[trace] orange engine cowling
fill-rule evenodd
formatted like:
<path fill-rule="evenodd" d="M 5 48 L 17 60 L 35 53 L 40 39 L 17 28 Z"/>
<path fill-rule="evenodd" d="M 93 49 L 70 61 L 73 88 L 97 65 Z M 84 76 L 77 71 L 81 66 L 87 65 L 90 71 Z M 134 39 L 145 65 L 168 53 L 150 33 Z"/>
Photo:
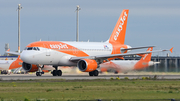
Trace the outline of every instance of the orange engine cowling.
<path fill-rule="evenodd" d="M 26 72 L 33 72 L 38 71 L 38 66 L 33 64 L 30 64 L 23 62 L 22 67 Z"/>
<path fill-rule="evenodd" d="M 78 65 L 79 70 L 83 72 L 90 72 L 96 70 L 98 66 L 97 62 L 95 60 L 87 59 L 82 59 L 84 60 L 80 60 L 77 65 Z"/>

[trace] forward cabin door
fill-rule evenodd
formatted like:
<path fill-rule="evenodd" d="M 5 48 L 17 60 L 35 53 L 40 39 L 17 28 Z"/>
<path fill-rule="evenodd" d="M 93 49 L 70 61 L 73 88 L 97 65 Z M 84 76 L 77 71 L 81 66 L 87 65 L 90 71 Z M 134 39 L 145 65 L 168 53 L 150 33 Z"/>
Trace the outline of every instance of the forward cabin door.
<path fill-rule="evenodd" d="M 51 55 L 50 52 L 50 48 L 48 44 L 44 44 L 44 45 L 46 48 L 46 56 L 50 56 Z"/>

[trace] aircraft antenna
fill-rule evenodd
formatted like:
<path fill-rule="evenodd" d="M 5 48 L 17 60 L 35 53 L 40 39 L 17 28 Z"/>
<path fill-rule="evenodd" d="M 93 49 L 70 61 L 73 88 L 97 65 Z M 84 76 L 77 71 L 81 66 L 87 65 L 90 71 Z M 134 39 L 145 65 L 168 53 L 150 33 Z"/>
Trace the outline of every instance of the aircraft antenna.
<path fill-rule="evenodd" d="M 18 10 L 17 8 L 18 12 L 18 53 L 20 53 L 20 10 L 22 9 L 21 4 L 18 4 Z"/>
<path fill-rule="evenodd" d="M 77 6 L 77 10 L 76 8 L 77 16 L 77 24 L 76 29 L 77 27 L 76 32 L 76 42 L 80 41 L 79 40 L 79 10 L 81 10 L 80 6 L 78 4 Z"/>

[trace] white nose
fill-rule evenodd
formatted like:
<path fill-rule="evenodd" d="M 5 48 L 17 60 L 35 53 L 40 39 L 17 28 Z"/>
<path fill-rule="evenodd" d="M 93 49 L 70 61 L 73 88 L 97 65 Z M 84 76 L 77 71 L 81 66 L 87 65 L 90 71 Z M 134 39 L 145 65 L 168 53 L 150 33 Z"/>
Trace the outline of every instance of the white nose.
<path fill-rule="evenodd" d="M 22 51 L 21 55 L 20 56 L 20 57 L 23 62 L 30 63 L 30 64 L 33 63 L 34 59 L 33 60 L 33 55 L 28 51 Z"/>

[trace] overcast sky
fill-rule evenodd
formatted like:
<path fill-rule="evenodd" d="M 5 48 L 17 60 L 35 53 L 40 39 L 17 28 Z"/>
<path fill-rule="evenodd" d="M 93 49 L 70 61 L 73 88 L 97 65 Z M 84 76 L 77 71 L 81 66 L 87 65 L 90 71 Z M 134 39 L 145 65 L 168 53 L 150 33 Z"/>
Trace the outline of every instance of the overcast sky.
<path fill-rule="evenodd" d="M 11 51 L 17 51 L 18 47 L 18 12 L 16 11 L 19 3 L 24 8 L 20 11 L 21 41 L 21 50 L 25 49 L 25 46 L 32 42 L 41 40 L 46 41 L 76 41 L 76 6 L 79 5 L 81 9 L 79 13 L 79 31 L 80 35 L 79 40 L 82 41 L 94 41 L 98 42 L 105 41 L 109 38 L 120 15 L 123 9 L 129 9 L 129 13 L 127 25 L 127 29 L 126 34 L 125 43 L 133 47 L 154 45 L 157 47 L 154 49 L 169 49 L 174 46 L 174 53 L 170 56 L 180 56 L 180 1 L 178 0 L 0 0 L 0 54 L 4 54 L 5 50 L 5 43 L 9 43 Z M 161 55 L 165 55 L 166 53 L 162 53 L 158 53 Z"/>

